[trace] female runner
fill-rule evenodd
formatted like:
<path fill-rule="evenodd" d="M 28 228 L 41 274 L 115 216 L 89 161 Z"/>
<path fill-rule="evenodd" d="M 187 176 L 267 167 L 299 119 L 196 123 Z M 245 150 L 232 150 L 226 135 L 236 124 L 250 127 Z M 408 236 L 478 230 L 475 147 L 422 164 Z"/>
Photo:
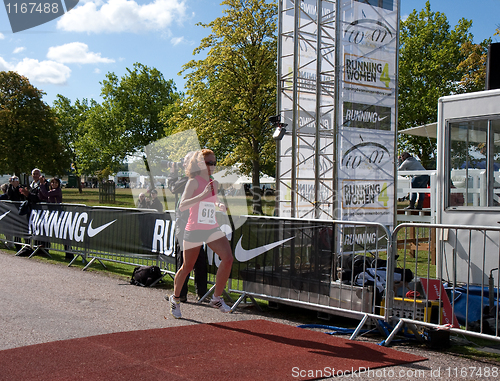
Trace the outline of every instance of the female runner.
<path fill-rule="evenodd" d="M 216 159 L 212 150 L 202 149 L 193 155 L 186 169 L 186 174 L 189 178 L 180 202 L 179 207 L 181 212 L 189 209 L 190 213 L 185 230 L 183 243 L 184 251 L 183 264 L 176 273 L 174 280 L 174 293 L 169 298 L 171 309 L 171 313 L 174 318 L 182 318 L 179 298 L 181 290 L 185 280 L 195 265 L 200 249 L 204 242 L 217 254 L 221 260 L 216 276 L 215 291 L 209 304 L 223 312 L 230 312 L 230 307 L 226 305 L 221 296 L 231 272 L 233 260 L 232 251 L 226 235 L 221 231 L 215 217 L 217 206 L 221 211 L 226 212 L 226 206 L 218 202 L 216 191 L 218 187 L 218 183 L 210 177 L 216 164 Z"/>

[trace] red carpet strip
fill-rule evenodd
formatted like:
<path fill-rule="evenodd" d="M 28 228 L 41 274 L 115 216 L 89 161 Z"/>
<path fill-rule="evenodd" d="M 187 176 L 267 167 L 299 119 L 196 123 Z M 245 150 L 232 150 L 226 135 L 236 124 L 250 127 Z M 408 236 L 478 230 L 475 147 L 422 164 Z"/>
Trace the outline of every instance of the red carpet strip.
<path fill-rule="evenodd" d="M 334 337 L 318 332 L 263 320 L 249 320 L 225 323 L 202 324 L 141 331 L 124 332 L 34 345 L 0 351 L 1 380 L 129 380 L 295 380 L 314 379 L 364 370 L 397 365 L 425 360 L 424 358 L 373 344 Z"/>

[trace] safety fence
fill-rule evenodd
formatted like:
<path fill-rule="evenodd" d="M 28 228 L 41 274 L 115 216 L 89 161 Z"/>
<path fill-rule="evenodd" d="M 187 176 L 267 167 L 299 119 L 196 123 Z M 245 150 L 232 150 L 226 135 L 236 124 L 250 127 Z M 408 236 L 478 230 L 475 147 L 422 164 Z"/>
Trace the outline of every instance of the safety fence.
<path fill-rule="evenodd" d="M 395 261 L 396 266 L 412 272 L 412 281 L 387 290 L 388 299 L 393 292 L 391 311 L 389 315 L 400 324 L 394 328 L 394 334 L 406 324 L 446 329 L 453 333 L 462 334 L 499 341 L 499 283 L 500 253 L 499 249 L 500 227 L 414 223 L 404 223 L 397 226 L 392 233 Z"/>
<path fill-rule="evenodd" d="M 372 223 L 362 223 L 316 220 L 248 216 L 247 221 L 233 233 L 232 242 L 236 261 L 233 267 L 231 290 L 242 293 L 241 299 L 247 296 L 272 301 L 278 303 L 302 306 L 316 311 L 353 317 L 375 316 L 378 320 L 384 318 L 380 313 L 381 301 L 385 284 L 381 283 L 376 287 L 366 270 L 373 267 L 377 270 L 386 266 L 389 233 L 383 225 Z"/>
<path fill-rule="evenodd" d="M 452 332 L 499 340 L 498 282 L 500 227 L 461 226 L 411 223 L 400 224 L 391 232 L 383 225 L 375 223 L 298 219 L 254 216 L 229 217 L 220 213 L 218 220 L 231 242 L 235 258 L 228 289 L 241 296 L 232 306 L 233 311 L 246 298 L 293 305 L 329 314 L 361 319 L 353 339 L 368 320 L 396 325 L 388 331 L 387 344 L 400 329 L 415 333 L 423 327 L 438 328 L 445 326 Z M 0 204 L 0 239 L 19 248 L 29 245 L 34 256 L 37 252 L 49 255 L 52 250 L 66 251 L 76 255 L 74 261 L 80 258 L 86 263 L 84 270 L 97 261 L 104 266 L 107 261 L 138 265 L 158 265 L 165 274 L 173 275 L 176 271 L 174 220 L 171 212 L 160 213 L 150 210 L 115 208 L 65 204 L 37 204 L 23 215 L 19 214 L 20 204 L 3 200 Z M 207 252 L 210 284 L 214 282 L 219 258 L 208 247 Z"/>
<path fill-rule="evenodd" d="M 97 261 L 106 268 L 104 262 L 116 262 L 133 265 L 157 265 L 166 272 L 175 273 L 173 222 L 169 212 L 159 213 L 155 210 L 105 207 L 93 207 L 71 204 L 37 204 L 23 210 L 22 202 L 0 201 L 0 232 L 6 245 L 18 249 L 17 256 L 25 253 L 29 256 L 40 254 L 50 256 L 50 251 L 63 251 L 74 255 L 74 259 L 69 263 L 70 267 L 79 258 L 86 264 L 84 270 Z"/>

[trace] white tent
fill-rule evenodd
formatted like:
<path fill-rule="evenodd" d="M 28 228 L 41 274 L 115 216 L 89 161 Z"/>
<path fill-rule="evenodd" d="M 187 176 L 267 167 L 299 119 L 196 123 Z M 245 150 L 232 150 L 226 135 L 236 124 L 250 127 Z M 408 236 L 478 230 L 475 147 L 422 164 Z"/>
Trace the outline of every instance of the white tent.
<path fill-rule="evenodd" d="M 264 175 L 260 177 L 260 184 L 275 184 L 275 180 L 274 178 L 267 175 Z M 252 184 L 252 178 L 248 176 L 242 176 L 234 183 L 237 184 Z"/>
<path fill-rule="evenodd" d="M 251 184 L 253 179 L 249 176 L 242 175 L 237 166 L 234 167 L 228 167 L 220 170 L 213 174 L 213 178 L 221 184 L 232 184 L 236 185 L 245 184 Z M 260 184 L 275 184 L 275 179 L 267 175 L 262 175 L 260 178 Z"/>
<path fill-rule="evenodd" d="M 411 135 L 431 138 L 436 139 L 437 137 L 437 122 L 433 122 L 435 123 L 430 123 L 425 125 L 414 127 L 403 130 L 398 130 L 398 133 L 401 133 Z"/>
<path fill-rule="evenodd" d="M 238 168 L 234 167 L 230 168 L 228 168 L 222 169 L 213 174 L 213 178 L 221 184 L 233 184 L 241 177 L 241 173 L 239 172 Z"/>

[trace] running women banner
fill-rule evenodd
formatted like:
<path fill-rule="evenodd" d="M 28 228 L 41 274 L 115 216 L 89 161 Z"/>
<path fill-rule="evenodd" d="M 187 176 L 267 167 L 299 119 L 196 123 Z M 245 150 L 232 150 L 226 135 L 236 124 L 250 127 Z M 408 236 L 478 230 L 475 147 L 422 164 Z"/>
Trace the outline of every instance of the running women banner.
<path fill-rule="evenodd" d="M 342 0 L 341 5 L 341 33 L 342 37 L 339 51 L 341 66 L 339 103 L 337 107 L 338 139 L 337 143 L 338 161 L 337 190 L 339 197 L 339 219 L 347 221 L 363 221 L 378 222 L 388 226 L 394 226 L 394 181 L 397 73 L 398 1 L 394 0 Z"/>

